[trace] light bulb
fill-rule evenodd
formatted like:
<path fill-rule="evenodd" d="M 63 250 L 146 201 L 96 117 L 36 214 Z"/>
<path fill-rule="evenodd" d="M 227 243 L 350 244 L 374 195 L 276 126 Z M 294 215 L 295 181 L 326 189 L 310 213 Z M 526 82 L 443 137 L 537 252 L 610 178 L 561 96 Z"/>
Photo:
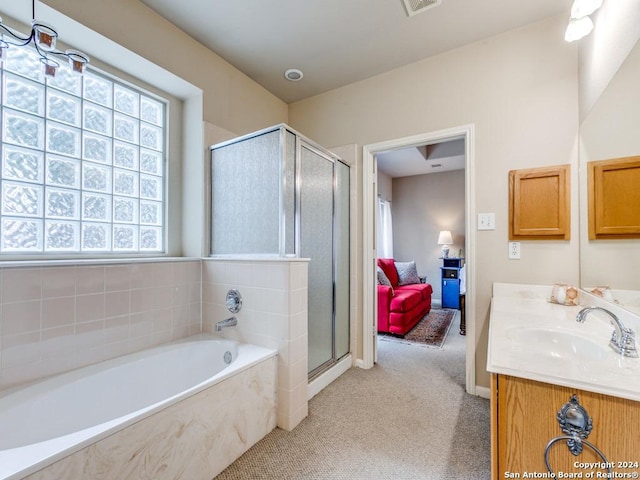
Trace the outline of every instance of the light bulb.
<path fill-rule="evenodd" d="M 572 19 L 570 20 L 565 33 L 565 40 L 568 42 L 572 42 L 578 40 L 587 35 L 594 29 L 594 25 L 590 17 L 586 16 L 578 19 Z"/>

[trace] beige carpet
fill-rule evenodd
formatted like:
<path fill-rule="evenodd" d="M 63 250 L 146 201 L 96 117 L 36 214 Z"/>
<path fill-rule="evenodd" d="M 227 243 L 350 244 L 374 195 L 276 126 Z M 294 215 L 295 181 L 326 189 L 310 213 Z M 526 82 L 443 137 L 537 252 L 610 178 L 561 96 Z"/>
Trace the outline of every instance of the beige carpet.
<path fill-rule="evenodd" d="M 310 415 L 290 433 L 277 428 L 218 476 L 217 480 L 334 480 L 387 480 L 448 479 L 481 480 L 490 478 L 490 420 L 488 400 L 468 395 L 464 391 L 465 337 L 452 333 L 448 337 L 442 350 L 423 348 L 419 346 L 394 342 L 379 342 L 378 364 L 370 370 L 352 368 L 310 401 Z"/>

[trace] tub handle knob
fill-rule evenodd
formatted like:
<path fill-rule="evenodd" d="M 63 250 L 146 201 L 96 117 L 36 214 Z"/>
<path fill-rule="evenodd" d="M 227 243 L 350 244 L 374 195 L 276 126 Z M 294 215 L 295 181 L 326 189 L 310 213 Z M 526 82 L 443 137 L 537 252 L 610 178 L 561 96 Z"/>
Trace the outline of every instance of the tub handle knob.
<path fill-rule="evenodd" d="M 228 310 L 232 313 L 237 313 L 241 310 L 242 304 L 242 297 L 239 291 L 235 289 L 230 289 L 227 293 L 225 303 Z"/>

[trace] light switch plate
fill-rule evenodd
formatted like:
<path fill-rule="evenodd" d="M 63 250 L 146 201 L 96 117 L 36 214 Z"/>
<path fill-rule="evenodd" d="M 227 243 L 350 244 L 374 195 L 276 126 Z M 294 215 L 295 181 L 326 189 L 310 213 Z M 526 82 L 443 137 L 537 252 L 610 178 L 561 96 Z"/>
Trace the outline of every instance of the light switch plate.
<path fill-rule="evenodd" d="M 478 216 L 478 230 L 495 230 L 495 213 L 479 213 Z"/>

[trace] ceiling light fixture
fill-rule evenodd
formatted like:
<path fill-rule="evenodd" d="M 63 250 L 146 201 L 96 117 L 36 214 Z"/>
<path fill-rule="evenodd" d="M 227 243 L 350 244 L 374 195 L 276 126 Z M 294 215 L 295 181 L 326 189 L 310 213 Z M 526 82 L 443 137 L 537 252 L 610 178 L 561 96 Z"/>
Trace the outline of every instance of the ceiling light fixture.
<path fill-rule="evenodd" d="M 568 42 L 572 42 L 580 39 L 587 35 L 593 30 L 594 26 L 592 19 L 589 16 L 602 6 L 604 0 L 574 0 L 571 11 L 571 15 L 569 23 L 565 32 L 565 40 Z"/>
<path fill-rule="evenodd" d="M 571 12 L 571 18 L 578 19 L 592 14 L 602 6 L 604 0 L 575 0 L 572 7 Z"/>
<path fill-rule="evenodd" d="M 301 70 L 297 69 L 289 69 L 285 71 L 284 75 L 287 80 L 294 81 L 294 82 L 299 81 L 303 78 L 303 73 Z"/>
<path fill-rule="evenodd" d="M 593 30 L 594 26 L 593 22 L 589 16 L 585 16 L 578 19 L 570 19 L 570 20 L 565 33 L 565 40 L 568 42 L 572 42 L 580 39 L 589 34 Z"/>
<path fill-rule="evenodd" d="M 2 23 L 2 19 L 0 16 L 0 63 L 4 60 L 6 51 L 11 45 L 20 46 L 25 46 L 33 41 L 35 49 L 40 56 L 40 61 L 44 66 L 44 71 L 47 76 L 54 77 L 60 65 L 53 57 L 62 58 L 69 62 L 71 70 L 79 74 L 83 74 L 86 66 L 89 62 L 89 57 L 83 53 L 69 49 L 64 52 L 56 49 L 56 41 L 58 34 L 53 27 L 45 23 L 35 19 L 35 0 L 32 0 L 32 25 L 30 35 L 24 35 L 10 28 Z"/>

